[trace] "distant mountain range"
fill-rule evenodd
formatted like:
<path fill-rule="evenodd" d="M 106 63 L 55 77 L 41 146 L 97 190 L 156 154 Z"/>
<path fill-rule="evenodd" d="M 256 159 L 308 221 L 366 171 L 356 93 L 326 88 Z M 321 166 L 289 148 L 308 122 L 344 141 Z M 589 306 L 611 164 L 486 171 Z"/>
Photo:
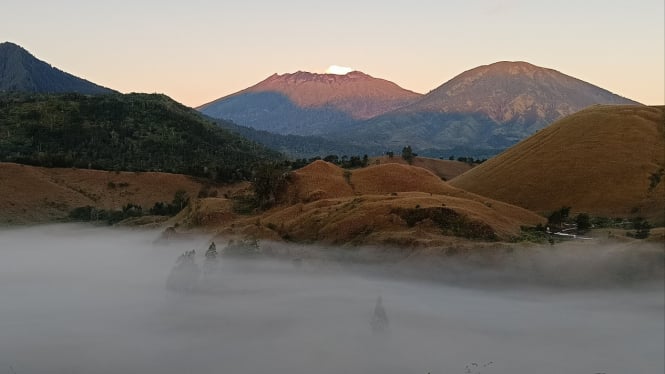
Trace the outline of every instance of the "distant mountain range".
<path fill-rule="evenodd" d="M 557 120 L 594 104 L 640 104 L 598 87 L 553 70 L 522 62 L 508 62 L 504 61 L 466 71 L 425 95 L 406 90 L 389 81 L 355 71 L 343 75 L 300 72 L 271 76 L 254 86 L 196 108 L 204 114 L 220 120 L 218 124 L 243 136 L 294 157 L 324 156 L 328 154 L 349 155 L 377 155 L 389 151 L 398 152 L 406 145 L 410 145 L 420 155 L 433 157 L 468 156 L 479 158 L 491 157 Z M 112 90 L 59 70 L 38 59 L 17 44 L 0 42 L 0 93 L 75 93 L 87 95 L 116 93 Z"/>
<path fill-rule="evenodd" d="M 241 125 L 280 134 L 307 135 L 319 135 L 341 130 L 363 120 L 375 117 L 414 102 L 423 95 L 404 89 L 389 81 L 372 77 L 357 70 L 344 75 L 311 73 L 300 71 L 292 74 L 274 75 L 251 87 L 196 108 L 210 117 L 229 119 Z"/>
<path fill-rule="evenodd" d="M 241 125 L 284 134 L 307 135 L 316 134 L 337 142 L 366 148 L 398 151 L 407 144 L 423 154 L 440 157 L 455 151 L 487 156 L 496 154 L 558 119 L 594 104 L 640 104 L 598 87 L 554 70 L 540 67 L 524 62 L 508 62 L 504 61 L 472 69 L 457 76 L 425 95 L 419 95 L 384 80 L 373 78 L 361 72 L 353 72 L 343 76 L 299 72 L 294 74 L 274 75 L 255 86 L 197 108 L 204 113 L 214 117 L 229 119 Z"/>
<path fill-rule="evenodd" d="M 69 92 L 84 94 L 100 94 L 115 93 L 111 89 L 97 85 L 86 80 L 64 72 L 37 58 L 18 45 L 8 42 L 0 43 L 0 92 L 62 93 Z"/>

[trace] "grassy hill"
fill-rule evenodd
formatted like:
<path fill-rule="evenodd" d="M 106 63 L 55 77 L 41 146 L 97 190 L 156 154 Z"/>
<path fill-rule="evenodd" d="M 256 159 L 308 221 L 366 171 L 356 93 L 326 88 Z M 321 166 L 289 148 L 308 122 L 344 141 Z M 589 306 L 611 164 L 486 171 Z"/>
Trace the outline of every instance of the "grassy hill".
<path fill-rule="evenodd" d="M 252 165 L 260 160 L 281 158 L 279 154 L 229 131 L 220 128 L 197 112 L 178 103 L 163 95 L 151 94 L 114 94 L 98 96 L 87 96 L 79 94 L 6 94 L 0 96 L 0 161 L 51 167 L 72 167 L 108 170 L 143 171 L 159 171 L 209 177 L 222 181 L 242 180 L 249 177 Z"/>
<path fill-rule="evenodd" d="M 449 180 L 471 169 L 474 166 L 465 162 L 424 157 L 414 157 L 412 164 L 413 166 L 420 167 L 428 170 L 444 180 Z M 370 164 L 374 163 L 381 164 L 389 163 L 406 164 L 408 163 L 400 156 L 390 157 L 386 156 L 371 158 Z"/>
<path fill-rule="evenodd" d="M 384 244 L 405 247 L 425 247 L 446 245 L 453 241 L 470 239 L 484 241 L 508 240 L 520 234 L 520 226 L 544 223 L 544 218 L 524 209 L 470 193 L 451 186 L 426 169 L 393 163 L 378 165 L 352 170 L 346 170 L 324 161 L 315 162 L 290 174 L 287 185 L 278 205 L 268 211 L 246 217 L 234 215 L 230 207 L 225 208 L 215 199 L 205 199 L 194 204 L 179 216 L 182 228 L 197 222 L 209 222 L 209 228 L 226 237 L 254 237 L 263 239 L 342 244 Z"/>
<path fill-rule="evenodd" d="M 196 197 L 201 190 L 207 187 L 211 192 L 214 190 L 221 195 L 231 193 L 233 186 L 210 186 L 198 179 L 178 174 L 147 172 L 119 172 L 66 168 L 46 168 L 10 163 L 0 163 L 0 224 L 18 224 L 52 222 L 64 219 L 73 208 L 88 206 L 106 210 L 119 210 L 128 203 L 142 206 L 145 212 L 157 202 L 171 202 L 177 190 L 183 190 L 191 197 Z"/>
<path fill-rule="evenodd" d="M 574 211 L 614 217 L 642 216 L 657 224 L 662 224 L 665 219 L 665 145 L 664 134 L 665 118 L 664 107 L 630 106 L 605 106 L 597 105 L 581 111 L 556 122 L 498 156 L 451 180 L 453 186 L 539 212 L 547 213 L 563 206 L 570 206 Z"/>

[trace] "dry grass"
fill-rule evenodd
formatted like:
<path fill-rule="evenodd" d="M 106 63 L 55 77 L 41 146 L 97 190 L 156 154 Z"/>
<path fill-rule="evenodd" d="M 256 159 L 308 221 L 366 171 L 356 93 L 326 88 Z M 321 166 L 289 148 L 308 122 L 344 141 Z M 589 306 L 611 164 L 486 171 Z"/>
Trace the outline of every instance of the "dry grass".
<path fill-rule="evenodd" d="M 474 167 L 467 163 L 458 161 L 446 160 L 422 157 L 415 157 L 412 164 L 414 166 L 420 167 L 428 170 L 444 180 L 450 180 L 459 175 L 460 175 Z M 377 163 L 380 164 L 394 163 L 407 165 L 407 162 L 399 156 L 391 157 L 383 156 L 370 159 L 370 163 L 373 164 Z"/>
<path fill-rule="evenodd" d="M 654 223 L 663 225 L 665 208 L 665 174 L 657 185 L 653 186 L 653 176 L 665 167 L 665 145 L 664 134 L 665 118 L 664 107 L 630 106 L 594 106 L 560 120 L 496 157 L 472 169 L 451 181 L 453 186 L 542 213 L 552 211 L 562 206 L 571 206 L 575 212 L 583 212 L 603 216 L 644 216 Z"/>
<path fill-rule="evenodd" d="M 451 187 L 430 171 L 419 167 L 393 163 L 370 166 L 352 171 L 351 180 L 355 192 L 361 194 L 383 194 L 397 192 L 420 191 L 435 194 L 444 194 L 453 193 L 456 189 Z"/>
<path fill-rule="evenodd" d="M 125 172 L 117 172 L 64 168 L 44 168 L 8 163 L 0 163 L 0 224 L 10 223 L 14 224 L 48 222 L 66 217 L 69 211 L 76 207 L 88 205 L 107 210 L 118 209 L 129 203 L 140 205 L 145 209 L 151 208 L 156 201 L 171 202 L 177 190 L 186 190 L 189 196 L 196 197 L 203 186 L 202 183 L 184 175 L 148 172 L 143 173 Z M 219 195 L 224 194 L 228 188 L 218 187 Z"/>
<path fill-rule="evenodd" d="M 295 241 L 340 244 L 384 244 L 417 247 L 448 244 L 452 239 L 451 235 L 488 239 L 487 235 L 478 235 L 479 230 L 498 240 L 506 240 L 519 235 L 521 225 L 534 225 L 545 222 L 543 218 L 527 210 L 480 196 L 452 187 L 431 172 L 422 168 L 394 163 L 371 166 L 349 172 L 329 163 L 318 161 L 293 173 L 287 190 L 288 202 L 258 216 L 239 218 L 221 225 L 217 232 L 224 235 L 249 235 L 266 239 L 282 239 Z M 441 222 L 426 217 L 411 224 L 404 218 L 424 212 L 434 212 L 433 218 L 440 210 L 459 218 L 460 226 L 454 231 Z"/>

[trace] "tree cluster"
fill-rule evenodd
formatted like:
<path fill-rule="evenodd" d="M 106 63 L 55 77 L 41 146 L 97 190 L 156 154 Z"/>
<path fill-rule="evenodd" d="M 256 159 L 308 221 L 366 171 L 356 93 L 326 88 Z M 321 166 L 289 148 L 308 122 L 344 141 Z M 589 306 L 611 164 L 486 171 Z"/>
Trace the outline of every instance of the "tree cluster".
<path fill-rule="evenodd" d="M 263 160 L 282 158 L 279 154 L 221 128 L 192 109 L 183 106 L 163 95 L 133 94 L 116 94 L 93 96 L 74 94 L 0 94 L 0 161 L 14 162 L 47 167 L 66 167 L 89 168 L 104 170 L 157 171 L 187 174 L 227 182 L 251 179 L 251 165 Z"/>

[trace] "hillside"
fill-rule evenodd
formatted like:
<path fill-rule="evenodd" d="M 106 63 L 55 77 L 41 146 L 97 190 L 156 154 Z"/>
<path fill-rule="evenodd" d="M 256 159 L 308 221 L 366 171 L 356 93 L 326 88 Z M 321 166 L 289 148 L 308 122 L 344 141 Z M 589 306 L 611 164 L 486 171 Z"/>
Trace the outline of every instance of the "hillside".
<path fill-rule="evenodd" d="M 520 234 L 520 226 L 544 223 L 543 218 L 527 210 L 470 193 L 451 186 L 427 170 L 417 167 L 392 163 L 347 171 L 325 161 L 317 161 L 292 173 L 288 179 L 288 185 L 278 206 L 257 216 L 220 220 L 214 218 L 215 212 L 208 208 L 214 199 L 206 199 L 181 216 L 182 227 L 186 227 L 185 222 L 213 222 L 212 229 L 226 237 L 254 237 L 266 239 L 339 244 L 383 244 L 405 246 L 438 246 L 460 238 L 486 241 L 507 240 Z"/>
<path fill-rule="evenodd" d="M 409 105 L 369 120 L 339 134 L 332 138 L 353 143 L 395 148 L 409 144 L 418 152 L 436 157 L 445 156 L 449 153 L 459 154 L 458 148 L 466 149 L 465 155 L 478 157 L 496 154 L 541 129 L 556 120 L 594 104 L 638 104 L 633 101 L 619 96 L 601 88 L 551 69 L 540 67 L 524 62 L 498 62 L 493 64 L 474 68 L 455 77 L 413 103 Z"/>
<path fill-rule="evenodd" d="M 354 145 L 317 136 L 286 135 L 278 134 L 256 129 L 250 127 L 238 125 L 232 122 L 208 117 L 222 128 L 237 133 L 243 137 L 260 144 L 268 148 L 279 152 L 293 159 L 320 157 L 324 157 L 328 155 L 348 156 L 370 154 L 380 154 L 384 152 L 383 147 L 368 147 L 360 144 Z"/>
<path fill-rule="evenodd" d="M 249 179 L 252 165 L 261 159 L 279 159 L 280 155 L 219 127 L 204 118 L 197 112 L 178 103 L 163 95 L 134 94 L 122 95 L 85 96 L 78 94 L 8 94 L 0 96 L 0 161 L 20 163 L 51 167 L 71 167 L 110 170 L 143 171 L 160 171 L 210 177 L 222 181 Z"/>
<path fill-rule="evenodd" d="M 83 94 L 108 94 L 116 91 L 109 89 L 62 71 L 35 57 L 18 45 L 8 42 L 0 43 L 0 93 L 5 92 L 59 93 L 72 92 Z"/>
<path fill-rule="evenodd" d="M 318 135 L 346 128 L 353 123 L 388 112 L 413 102 L 422 95 L 404 89 L 389 81 L 372 77 L 361 72 L 355 71 L 344 75 L 311 73 L 301 71 L 291 74 L 273 75 L 255 85 L 244 90 L 203 105 L 196 109 L 211 117 L 227 119 L 241 125 L 280 134 L 307 135 Z"/>
<path fill-rule="evenodd" d="M 446 181 L 447 181 L 471 169 L 474 166 L 464 162 L 423 157 L 415 157 L 411 165 L 426 169 Z M 370 163 L 381 164 L 391 163 L 404 164 L 408 164 L 402 157 L 398 156 L 391 157 L 385 156 L 371 158 Z"/>
<path fill-rule="evenodd" d="M 663 224 L 665 208 L 665 172 L 664 107 L 628 106 L 593 106 L 556 122 L 498 156 L 451 180 L 453 186 L 539 212 L 549 212 L 564 206 L 570 206 L 574 211 L 612 217 L 643 216 L 655 223 Z"/>
<path fill-rule="evenodd" d="M 201 182 L 185 175 L 150 172 L 118 172 L 65 168 L 46 168 L 10 163 L 0 163 L 0 225 L 13 224 L 27 224 L 52 222 L 64 219 L 72 209 L 87 205 L 106 210 L 117 210 L 130 203 L 142 206 L 146 212 L 157 202 L 171 202 L 177 190 L 185 190 L 190 197 L 196 197 L 198 193 L 205 185 Z M 226 193 L 230 187 L 213 186 L 219 189 L 219 195 Z"/>

